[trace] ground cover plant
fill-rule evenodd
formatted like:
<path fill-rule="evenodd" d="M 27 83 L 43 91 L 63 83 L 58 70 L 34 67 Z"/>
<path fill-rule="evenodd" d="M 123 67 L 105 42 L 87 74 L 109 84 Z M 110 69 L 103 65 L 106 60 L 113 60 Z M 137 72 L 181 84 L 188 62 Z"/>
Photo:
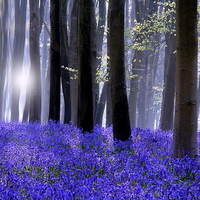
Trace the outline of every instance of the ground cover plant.
<path fill-rule="evenodd" d="M 94 200 L 139 199 L 143 200 L 164 199 L 200 199 L 200 162 L 185 156 L 182 160 L 171 158 L 172 136 L 171 132 L 154 131 L 146 129 L 132 128 L 132 134 L 131 141 L 125 142 L 113 142 L 112 135 L 112 127 L 103 128 L 98 126 L 95 127 L 93 133 L 83 134 L 81 130 L 71 124 L 70 125 L 51 122 L 50 123 L 41 125 L 38 123 L 0 123 L 0 199 L 6 200 L 7 199 L 35 199 L 81 200 L 80 199 Z"/>

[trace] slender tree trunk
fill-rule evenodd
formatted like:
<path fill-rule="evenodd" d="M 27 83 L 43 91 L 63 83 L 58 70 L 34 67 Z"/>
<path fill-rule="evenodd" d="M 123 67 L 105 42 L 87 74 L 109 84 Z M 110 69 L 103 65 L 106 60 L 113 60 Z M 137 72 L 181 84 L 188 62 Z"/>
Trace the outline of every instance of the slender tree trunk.
<path fill-rule="evenodd" d="M 136 127 L 137 125 L 137 117 L 136 113 L 137 109 L 137 105 L 138 87 L 138 83 L 139 73 L 138 69 L 140 68 L 140 62 L 138 60 L 141 53 L 142 52 L 140 52 L 136 50 L 134 58 L 132 60 L 132 74 L 135 75 L 130 81 L 130 87 L 129 102 L 129 106 L 130 120 L 131 126 Z M 136 57 L 137 59 L 135 62 Z"/>
<path fill-rule="evenodd" d="M 78 36 L 78 0 L 74 0 L 71 14 L 71 20 L 70 37 L 70 41 L 69 60 L 69 67 L 74 70 L 78 70 L 78 50 L 77 46 L 78 46 L 77 40 Z M 70 83 L 71 102 L 71 119 L 74 125 L 77 125 L 78 117 L 78 80 L 76 76 L 75 78 L 76 73 L 71 72 L 70 75 L 71 76 Z"/>
<path fill-rule="evenodd" d="M 8 18 L 8 10 L 9 6 L 8 5 L 8 1 L 3 1 L 0 8 L 1 8 L 3 13 L 2 16 L 0 23 L 0 47 L 2 51 L 1 50 L 0 57 L 0 69 L 1 73 L 0 78 L 0 120 L 1 122 L 4 118 L 3 106 L 4 98 L 3 100 L 4 96 L 3 93 L 4 89 L 6 73 L 7 60 L 8 42 L 8 36 L 7 23 L 6 25 Z"/>
<path fill-rule="evenodd" d="M 173 129 L 174 109 L 174 102 L 175 90 L 175 86 L 176 62 L 176 56 L 174 52 L 175 52 L 176 48 L 176 40 L 174 35 L 171 35 L 165 51 L 165 55 L 166 59 L 165 66 L 164 82 L 164 86 L 162 102 L 161 116 L 160 123 L 160 128 L 163 130 L 171 130 Z M 169 36 L 169 34 L 166 35 Z"/>
<path fill-rule="evenodd" d="M 11 71 L 12 77 L 12 90 L 11 109 L 11 121 L 16 122 L 20 121 L 19 120 L 19 101 L 21 85 L 20 86 L 19 81 L 21 74 L 23 62 L 24 53 L 25 39 L 25 33 L 26 19 L 27 1 L 25 1 L 15 0 L 15 26 L 14 37 L 13 46 L 12 65 L 12 73 Z"/>
<path fill-rule="evenodd" d="M 104 83 L 100 99 L 98 105 L 96 114 L 95 119 L 96 124 L 102 125 L 103 117 L 103 115 L 105 107 L 107 96 L 107 83 Z"/>
<path fill-rule="evenodd" d="M 177 2 L 177 65 L 177 72 L 176 95 L 175 120 L 173 140 L 173 156 L 178 157 L 183 157 L 184 155 L 188 155 L 195 158 L 198 154 L 197 128 L 197 53 L 198 49 L 197 30 L 197 0 L 182 0 Z"/>
<path fill-rule="evenodd" d="M 169 32 L 165 34 L 166 44 L 165 50 L 164 71 L 164 85 L 162 103 L 161 113 L 160 124 L 160 128 L 163 130 L 171 130 L 173 129 L 174 115 L 174 105 L 175 93 L 175 89 L 176 63 L 176 54 L 174 53 L 176 49 L 176 38 L 173 32 L 172 34 Z M 174 19 L 175 21 L 175 16 L 170 16 L 172 17 L 168 17 L 168 24 L 171 28 L 171 30 L 175 28 L 175 24 Z M 169 3 L 174 2 L 174 0 L 168 0 Z M 170 9 L 166 5 L 165 10 Z"/>
<path fill-rule="evenodd" d="M 131 52 L 132 56 L 131 63 L 131 70 L 133 75 L 137 75 L 135 77 L 130 79 L 130 85 L 129 102 L 129 109 L 130 121 L 131 127 L 136 127 L 137 125 L 136 115 L 137 107 L 137 103 L 138 85 L 138 72 L 137 67 L 138 69 L 137 62 L 136 58 L 138 57 L 137 54 L 140 53 L 136 51 L 138 50 L 133 50 L 132 48 Z M 131 18 L 131 27 L 134 27 L 135 13 L 136 13 L 135 0 L 132 0 Z"/>
<path fill-rule="evenodd" d="M 40 34 L 41 32 L 44 21 L 45 8 L 46 0 L 40 0 L 39 14 L 40 18 Z"/>
<path fill-rule="evenodd" d="M 91 39 L 92 34 L 92 30 L 91 26 L 92 22 L 91 17 L 92 19 L 92 0 L 79 0 L 78 3 L 79 3 L 78 16 L 78 60 L 79 64 L 78 91 L 78 126 L 83 129 L 83 131 L 89 132 L 92 131 L 94 125 L 93 122 L 93 92 L 92 69 L 92 37 Z"/>
<path fill-rule="evenodd" d="M 44 26 L 43 27 L 43 35 L 42 39 L 43 45 L 41 51 L 42 58 L 41 61 L 41 77 L 42 85 L 41 83 L 42 89 L 42 100 L 41 117 L 41 122 L 46 122 L 48 121 L 49 113 L 49 91 L 50 87 L 49 80 L 49 47 L 48 47 L 50 35 L 50 31 L 47 26 L 46 26 L 49 20 L 49 13 L 50 7 L 48 3 L 44 4 L 45 8 L 44 19 L 42 18 Z M 43 10 L 41 7 L 40 10 L 42 9 Z M 41 14 L 41 11 L 40 12 Z M 41 20 L 41 17 L 40 18 Z"/>
<path fill-rule="evenodd" d="M 97 108 L 97 106 L 99 95 L 99 84 L 96 80 L 97 64 L 96 60 L 97 60 L 97 28 L 96 30 L 97 25 L 96 20 L 95 9 L 94 0 L 92 0 L 91 9 L 91 58 L 92 74 L 92 78 L 93 86 L 92 85 L 93 92 L 93 121 L 95 120 L 95 116 Z"/>
<path fill-rule="evenodd" d="M 145 50 L 141 52 L 142 56 L 140 68 L 138 91 L 138 100 L 137 104 L 138 110 L 138 126 L 144 128 L 148 127 L 147 126 L 146 121 L 147 115 L 147 110 L 148 106 L 147 106 L 149 102 L 147 100 L 147 73 L 149 62 L 152 59 L 149 59 L 149 56 L 151 56 L 149 52 L 151 50 Z M 138 22 L 143 23 L 144 21 L 149 19 L 148 15 L 150 15 L 157 11 L 157 5 L 154 1 L 146 0 L 145 2 L 139 1 L 136 3 L 136 7 L 138 7 L 136 13 L 136 17 L 138 20 Z M 140 42 L 142 42 L 143 38 L 142 34 L 140 34 Z M 148 35 L 150 36 L 149 32 Z M 138 10 L 139 12 L 139 13 L 137 12 Z"/>
<path fill-rule="evenodd" d="M 62 85 L 64 100 L 64 123 L 69 123 L 71 120 L 71 106 L 70 87 L 70 77 L 69 70 L 65 68 L 68 67 L 68 54 L 67 52 L 69 48 L 68 45 L 68 41 L 67 24 L 67 1 L 65 0 L 61 0 L 61 8 L 60 10 L 61 14 L 60 33 L 61 41 L 60 46 L 61 64 L 62 67 L 61 70 Z"/>
<path fill-rule="evenodd" d="M 108 26 L 107 37 L 107 72 L 108 76 L 107 78 L 108 80 L 107 85 L 107 89 L 106 94 L 107 92 L 107 97 L 106 114 L 106 125 L 109 126 L 112 124 L 112 109 L 111 98 L 111 94 L 110 77 L 110 44 L 109 46 L 110 42 L 110 29 L 109 31 L 110 23 L 110 7 L 109 5 L 108 9 L 107 26 Z"/>
<path fill-rule="evenodd" d="M 110 80 L 109 82 L 105 84 L 107 84 L 107 89 L 106 94 L 107 92 L 107 97 L 106 112 L 106 125 L 109 126 L 112 124 L 112 111 L 111 96 L 111 89 Z M 110 64 L 109 65 L 110 67 Z"/>
<path fill-rule="evenodd" d="M 99 0 L 99 17 L 97 29 L 97 53 L 96 68 L 97 70 L 101 70 L 102 53 L 103 49 L 103 44 L 104 34 L 106 18 L 106 1 L 104 0 Z M 100 115 L 96 113 L 98 112 L 103 112 L 98 110 L 98 109 L 103 107 L 99 105 L 99 104 L 101 100 L 99 98 L 99 82 L 98 84 L 95 80 L 95 99 L 94 97 L 95 103 L 94 105 L 95 109 L 95 116 L 99 115 L 98 116 L 100 117 Z M 98 119 L 98 122 L 96 121 L 97 117 L 96 119 L 95 117 L 95 124 L 101 122 L 99 120 L 101 119 Z"/>
<path fill-rule="evenodd" d="M 146 99 L 147 103 L 146 108 L 146 127 L 149 128 L 153 129 L 154 127 L 153 119 L 151 122 L 151 120 L 153 117 L 152 113 L 153 107 L 153 89 L 154 83 L 153 76 L 154 60 L 156 53 L 157 52 L 152 52 L 153 55 L 150 55 L 147 67 L 147 92 Z"/>
<path fill-rule="evenodd" d="M 110 27 L 109 26 L 110 32 L 110 44 L 109 42 L 110 50 L 110 66 L 111 88 L 112 114 L 113 129 L 114 139 L 125 141 L 129 139 L 131 133 L 130 126 L 129 112 L 128 107 L 128 103 L 126 91 L 125 76 L 124 51 L 124 12 L 125 0 L 110 0 Z"/>
<path fill-rule="evenodd" d="M 200 101 L 200 81 L 199 82 L 197 92 L 198 106 L 197 105 L 198 109 L 198 115 L 199 115 Z M 200 80 L 200 74 L 198 78 Z"/>
<path fill-rule="evenodd" d="M 143 120 L 145 120 L 145 112 L 140 112 L 144 109 L 142 108 L 146 109 L 145 108 L 141 101 L 138 104 L 139 92 L 139 86 L 140 86 L 140 90 L 142 89 L 138 81 L 142 80 L 141 73 L 142 67 L 142 63 L 144 55 L 143 56 L 143 51 L 135 49 L 135 54 L 132 60 L 132 74 L 137 76 L 131 79 L 130 88 L 129 104 L 130 106 L 130 116 L 131 126 L 143 126 L 142 121 Z M 135 3 L 135 11 L 136 12 L 132 11 L 132 14 L 135 13 L 135 15 L 137 22 L 142 23 L 145 17 L 144 15 L 145 5 L 142 1 L 136 0 Z M 144 98 L 144 104 L 146 98 Z M 142 35 L 139 35 L 139 39 L 141 36 Z M 136 114 L 137 110 L 139 112 Z M 140 117 L 142 119 L 137 119 Z M 133 26 L 133 21 L 132 24 Z M 140 93 L 141 95 L 141 90 Z M 144 113 L 144 117 L 143 115 Z"/>
<path fill-rule="evenodd" d="M 147 67 L 146 58 L 144 62 L 143 60 L 141 67 L 141 70 L 139 74 L 139 78 L 138 95 L 137 105 L 138 109 L 138 126 L 142 128 L 146 128 L 146 99 L 147 83 Z"/>
<path fill-rule="evenodd" d="M 30 77 L 31 83 L 29 91 L 30 103 L 30 110 L 29 121 L 34 121 L 39 120 L 40 122 L 41 116 L 41 85 L 40 64 L 40 58 L 39 39 L 40 31 L 39 10 L 39 0 L 29 0 L 30 6 L 30 57 L 30 63 L 31 61 L 30 70 Z"/>
<path fill-rule="evenodd" d="M 50 3 L 50 13 L 51 31 L 51 35 L 50 54 L 50 98 L 49 115 L 49 119 L 57 121 L 61 120 L 60 119 L 60 76 L 61 72 L 60 59 L 60 13 L 60 0 L 51 0 Z"/>
<path fill-rule="evenodd" d="M 155 125 L 156 118 L 155 113 L 155 109 L 156 109 L 154 104 L 155 98 L 154 99 L 155 90 L 152 88 L 155 87 L 156 77 L 158 75 L 157 70 L 158 68 L 159 52 L 155 51 L 153 57 L 151 58 L 153 63 L 151 64 L 150 65 L 149 72 L 148 72 L 147 95 L 147 102 L 148 102 L 146 118 L 147 122 L 146 124 L 148 128 L 154 129 Z M 159 48 L 160 50 L 160 47 Z"/>
<path fill-rule="evenodd" d="M 146 89 L 147 87 L 146 98 L 146 127 L 151 128 L 153 129 L 154 127 L 155 118 L 153 114 L 154 104 L 154 89 L 153 89 L 155 82 L 155 77 L 154 73 L 157 73 L 158 64 L 154 61 L 158 61 L 158 55 L 156 47 L 155 49 L 157 42 L 158 44 L 161 38 L 161 34 L 159 33 L 154 33 L 153 37 L 150 36 L 152 36 L 150 32 L 147 37 L 149 36 L 151 38 L 150 40 L 152 48 L 154 48 L 154 51 L 150 50 L 146 51 L 148 52 L 147 72 L 147 84 Z M 158 13 L 158 5 L 156 1 L 149 1 L 149 7 L 148 5 L 149 11 L 149 15 L 151 16 L 157 13 Z M 148 19 L 150 19 L 149 16 Z"/>

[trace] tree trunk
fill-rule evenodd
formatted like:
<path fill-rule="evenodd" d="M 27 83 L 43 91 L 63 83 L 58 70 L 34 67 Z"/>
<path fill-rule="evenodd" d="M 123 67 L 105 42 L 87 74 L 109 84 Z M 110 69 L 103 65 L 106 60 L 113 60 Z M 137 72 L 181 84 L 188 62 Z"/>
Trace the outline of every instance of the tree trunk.
<path fill-rule="evenodd" d="M 167 45 L 165 52 L 166 61 L 165 62 L 164 86 L 162 102 L 161 116 L 160 123 L 160 128 L 163 130 L 172 130 L 173 128 L 174 103 L 175 89 L 175 80 L 176 66 L 175 68 L 176 62 L 176 56 L 174 52 L 176 49 L 176 39 L 174 35 L 170 35 L 168 34 L 166 35 L 170 37 L 168 40 Z"/>
<path fill-rule="evenodd" d="M 95 72 L 96 74 L 96 70 L 101 70 L 101 66 L 103 46 L 104 32 L 105 28 L 106 16 L 106 1 L 104 0 L 99 0 L 99 17 L 97 29 L 97 53 L 96 68 Z M 103 112 L 98 110 L 98 109 L 103 107 L 99 105 L 99 104 L 101 100 L 99 98 L 99 82 L 98 84 L 95 80 L 95 96 L 94 101 L 95 99 L 94 108 L 95 116 L 99 115 L 98 116 L 100 117 L 100 115 L 96 113 L 101 112 Z M 96 120 L 98 118 L 95 118 L 95 124 L 97 123 L 97 124 L 102 120 L 98 119 L 98 123 Z"/>
<path fill-rule="evenodd" d="M 39 120 L 40 122 L 41 116 L 41 85 L 40 64 L 40 59 L 39 38 L 40 32 L 39 11 L 39 0 L 31 0 L 29 1 L 30 5 L 30 55 L 30 63 L 31 61 L 30 70 L 30 77 L 31 83 L 29 91 L 30 103 L 30 108 L 29 121 L 34 121 Z"/>
<path fill-rule="evenodd" d="M 153 129 L 154 127 L 154 123 L 152 119 L 151 121 L 152 117 L 154 119 L 153 112 L 153 93 L 154 95 L 153 90 L 154 83 L 155 81 L 153 79 L 153 72 L 154 72 L 153 68 L 157 66 L 154 66 L 154 61 L 156 53 L 155 51 L 151 53 L 153 54 L 151 55 L 150 55 L 147 67 L 147 87 L 146 104 L 146 127 L 149 128 Z"/>
<path fill-rule="evenodd" d="M 49 115 L 49 119 L 57 121 L 61 120 L 60 119 L 60 76 L 61 72 L 60 59 L 60 1 L 58 0 L 51 0 L 50 3 L 50 13 L 51 33 L 50 56 L 50 98 Z"/>
<path fill-rule="evenodd" d="M 59 3 L 61 3 L 61 8 L 60 10 L 61 14 L 60 33 L 61 41 L 60 46 L 61 64 L 62 67 L 61 70 L 62 85 L 64 100 L 64 123 L 69 123 L 71 120 L 71 106 L 70 87 L 70 77 L 69 70 L 65 68 L 68 67 L 68 56 L 67 52 L 69 47 L 68 46 L 68 41 L 67 24 L 67 12 L 66 14 L 67 8 L 67 1 L 65 0 L 63 0 Z"/>
<path fill-rule="evenodd" d="M 97 64 L 96 60 L 97 60 L 97 28 L 96 30 L 97 25 L 96 20 L 95 9 L 94 0 L 92 0 L 91 7 L 91 59 L 92 73 L 92 77 L 93 87 L 92 85 L 93 93 L 93 121 L 95 120 L 95 116 L 97 108 L 97 106 L 99 95 L 99 84 L 96 80 Z"/>
<path fill-rule="evenodd" d="M 74 0 L 71 14 L 71 20 L 70 37 L 70 41 L 69 60 L 69 67 L 74 70 L 78 70 L 78 51 L 77 46 L 78 46 L 77 42 L 78 34 L 78 0 Z M 75 75 L 72 71 L 70 74 L 71 77 L 70 82 L 71 104 L 71 119 L 74 125 L 77 125 L 78 117 L 78 80 L 76 76 L 75 78 L 76 73 Z"/>
<path fill-rule="evenodd" d="M 110 21 L 109 25 L 110 35 L 110 44 L 109 42 L 110 50 L 110 66 L 111 88 L 112 114 L 112 118 L 113 128 L 114 139 L 121 140 L 123 141 L 128 140 L 131 134 L 129 114 L 127 96 L 126 92 L 125 75 L 124 52 L 124 8 L 125 0 L 110 0 Z"/>
<path fill-rule="evenodd" d="M 98 105 L 96 114 L 95 119 L 95 123 L 101 125 L 102 125 L 103 119 L 103 115 L 105 107 L 107 96 L 107 83 L 104 83 L 102 91 Z"/>
<path fill-rule="evenodd" d="M 140 74 L 139 72 L 139 78 L 138 95 L 137 105 L 138 109 L 138 126 L 142 128 L 146 128 L 146 99 L 147 83 L 147 64 L 146 62 L 142 62 Z"/>
<path fill-rule="evenodd" d="M 24 53 L 25 39 L 26 16 L 27 5 L 27 1 L 25 1 L 15 0 L 15 26 L 14 37 L 13 46 L 12 65 L 12 73 L 11 71 L 12 80 L 11 78 L 12 84 L 12 90 L 11 109 L 11 121 L 16 122 L 20 121 L 19 120 L 19 101 L 21 85 L 19 83 L 19 79 L 21 78 Z"/>
<path fill-rule="evenodd" d="M 2 13 L 2 17 L 0 23 L 0 30 L 1 28 L 2 32 L 0 32 L 0 47 L 2 51 L 1 50 L 0 57 L 0 69 L 1 73 L 0 78 L 0 121 L 4 120 L 4 110 L 3 106 L 4 100 L 4 94 L 3 96 L 4 90 L 5 81 L 6 75 L 7 61 L 8 43 L 8 32 L 7 23 L 6 25 L 8 18 L 8 9 L 9 11 L 8 1 L 3 1 L 1 4 Z"/>
<path fill-rule="evenodd" d="M 49 45 L 50 32 L 46 25 L 48 22 L 49 24 L 49 14 L 50 8 L 49 4 L 46 3 L 45 11 L 44 16 L 43 23 L 44 25 L 43 30 L 43 34 L 42 41 L 43 45 L 41 51 L 42 56 L 41 65 L 41 69 L 42 93 L 42 101 L 41 118 L 41 122 L 48 122 L 49 112 L 49 91 L 50 87 L 49 80 L 49 50 L 48 43 Z M 41 7 L 40 10 L 42 9 L 43 10 Z M 45 6 L 44 4 L 43 6 Z M 41 17 L 40 18 L 41 20 Z"/>
<path fill-rule="evenodd" d="M 132 74 L 137 76 L 131 79 L 130 88 L 129 102 L 130 108 L 130 116 L 131 126 L 143 126 L 142 124 L 142 120 L 145 120 L 145 112 L 142 112 L 142 110 L 146 108 L 144 106 L 140 101 L 138 104 L 139 92 L 139 81 L 142 80 L 141 75 L 141 70 L 145 70 L 146 69 L 142 69 L 142 63 L 144 55 L 143 56 L 143 51 L 136 49 L 135 52 L 135 54 L 132 60 Z M 135 11 L 134 13 L 132 9 L 132 14 L 135 13 L 135 15 L 137 22 L 142 23 L 144 20 L 145 5 L 142 1 L 136 0 L 135 3 Z M 138 35 L 138 38 L 142 37 L 140 36 L 142 35 Z M 138 117 L 136 113 L 138 109 Z M 145 99 L 147 98 L 144 98 L 144 102 L 145 104 Z M 142 119 L 137 119 L 140 117 Z M 143 41 L 139 41 L 137 42 L 141 42 Z M 133 26 L 133 21 L 132 24 Z M 141 90 L 140 93 L 141 95 Z M 144 113 L 144 117 L 143 115 Z"/>
<path fill-rule="evenodd" d="M 136 58 L 138 57 L 137 55 L 139 52 L 137 50 L 131 49 L 132 58 L 131 59 L 131 71 L 133 75 L 137 75 L 135 77 L 130 79 L 130 85 L 129 102 L 129 109 L 130 121 L 131 127 L 136 127 L 137 125 L 136 113 L 137 109 L 137 103 L 138 85 L 138 75 L 139 71 L 137 70 L 138 66 L 137 67 L 137 62 Z M 134 27 L 135 23 L 134 21 L 135 19 L 136 14 L 135 0 L 132 1 L 131 16 L 131 27 Z M 135 61 L 136 59 L 136 63 Z"/>
<path fill-rule="evenodd" d="M 92 30 L 91 26 L 92 22 L 91 17 L 92 19 L 92 0 L 79 0 L 78 3 L 79 3 L 78 18 L 78 60 L 79 64 L 78 85 L 78 126 L 84 130 L 82 131 L 88 132 L 92 131 L 93 127 L 93 92 L 92 69 L 92 37 L 91 39 L 92 34 Z"/>
<path fill-rule="evenodd" d="M 40 18 L 40 32 L 41 34 L 42 27 L 44 23 L 44 19 L 45 9 L 46 0 L 40 0 L 39 14 Z"/>
<path fill-rule="evenodd" d="M 177 2 L 177 65 L 177 76 L 176 93 L 175 120 L 173 140 L 173 156 L 178 157 L 183 157 L 184 155 L 188 155 L 195 158 L 198 154 L 197 128 L 197 53 L 198 49 L 197 30 L 197 0 L 182 0 Z"/>
<path fill-rule="evenodd" d="M 137 118 L 136 113 L 137 109 L 137 105 L 138 87 L 138 82 L 139 74 L 140 62 L 137 60 L 140 60 L 139 56 L 141 56 L 141 52 L 136 50 L 134 58 L 132 60 L 132 74 L 136 76 L 132 78 L 131 77 L 130 83 L 130 87 L 129 102 L 129 106 L 130 120 L 131 126 L 136 127 L 137 125 Z M 135 60 L 136 58 L 136 62 Z"/>
<path fill-rule="evenodd" d="M 110 77 L 110 44 L 109 46 L 110 42 L 110 29 L 109 31 L 110 23 L 110 7 L 109 5 L 108 9 L 107 26 L 108 26 L 107 37 L 107 72 L 108 76 L 107 78 L 108 80 L 107 85 L 107 89 L 106 94 L 107 92 L 107 97 L 106 114 L 106 125 L 109 126 L 112 124 L 112 109 L 111 98 L 111 94 Z"/>
<path fill-rule="evenodd" d="M 107 84 L 107 89 L 106 94 L 107 92 L 107 96 L 106 99 L 107 97 L 106 110 L 106 125 L 109 126 L 112 124 L 112 111 L 111 96 L 111 90 L 110 79 L 109 82 Z M 110 67 L 110 64 L 109 65 Z"/>
<path fill-rule="evenodd" d="M 154 55 L 151 57 L 153 63 L 151 64 L 148 70 L 148 76 L 147 74 L 148 79 L 147 88 L 147 101 L 148 103 L 146 117 L 147 122 L 146 123 L 147 127 L 153 129 L 155 128 L 155 123 L 156 119 L 155 112 L 156 109 L 154 104 L 155 100 L 154 96 L 155 92 L 156 91 L 152 88 L 155 87 L 156 77 L 156 76 L 160 75 L 156 72 L 158 71 L 159 49 L 157 53 L 157 51 L 154 51 Z M 157 35 L 159 39 L 160 39 L 160 36 Z M 160 49 L 160 48 L 161 47 L 157 48 Z"/>

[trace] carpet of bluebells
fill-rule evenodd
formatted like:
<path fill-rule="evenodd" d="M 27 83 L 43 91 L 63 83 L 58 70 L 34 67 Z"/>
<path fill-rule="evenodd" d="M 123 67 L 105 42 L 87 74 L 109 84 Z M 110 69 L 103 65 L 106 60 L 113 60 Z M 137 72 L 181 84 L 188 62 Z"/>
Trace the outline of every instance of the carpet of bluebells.
<path fill-rule="evenodd" d="M 132 133 L 131 140 L 126 142 L 113 142 L 112 133 L 112 127 L 103 128 L 99 126 L 95 127 L 92 133 L 87 133 L 83 134 L 81 130 L 71 124 L 62 124 L 51 122 L 46 124 L 32 123 L 0 123 L 0 200 L 19 200 L 23 199 L 38 200 L 42 199 L 47 200 L 115 200 L 152 200 L 156 199 L 187 200 L 200 199 L 200 159 L 191 159 L 187 156 L 182 159 L 175 159 L 171 157 L 172 137 L 172 132 L 163 132 L 159 130 L 154 131 L 146 129 L 133 128 Z"/>

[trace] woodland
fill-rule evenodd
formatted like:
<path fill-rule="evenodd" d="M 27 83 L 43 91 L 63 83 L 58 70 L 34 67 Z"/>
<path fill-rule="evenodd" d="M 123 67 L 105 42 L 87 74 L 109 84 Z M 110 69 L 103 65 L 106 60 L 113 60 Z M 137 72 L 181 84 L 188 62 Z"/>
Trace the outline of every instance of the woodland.
<path fill-rule="evenodd" d="M 0 199 L 30 199 L 87 200 L 158 199 L 200 199 L 200 169 L 199 156 L 200 135 L 198 131 L 200 123 L 198 119 L 200 93 L 199 70 L 199 4 L 197 0 L 54 0 L 0 0 L 0 155 Z"/>

